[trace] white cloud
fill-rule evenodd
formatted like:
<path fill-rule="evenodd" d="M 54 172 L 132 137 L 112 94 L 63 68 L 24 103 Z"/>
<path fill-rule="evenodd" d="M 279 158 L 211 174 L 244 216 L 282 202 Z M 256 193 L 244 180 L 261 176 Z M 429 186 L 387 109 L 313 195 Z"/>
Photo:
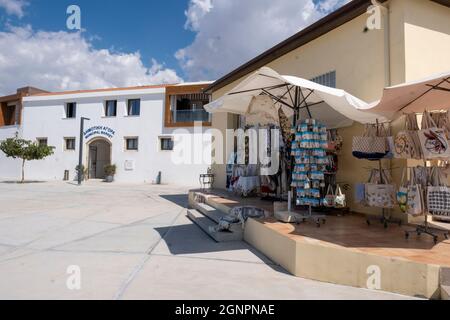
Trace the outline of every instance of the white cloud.
<path fill-rule="evenodd" d="M 15 15 L 21 18 L 24 16 L 24 7 L 28 5 L 28 2 L 23 0 L 0 0 L 0 8 L 2 8 L 6 10 L 7 14 L 11 15 Z"/>
<path fill-rule="evenodd" d="M 8 48 L 0 51 L 0 93 L 5 94 L 15 92 L 16 88 L 28 85 L 35 86 L 51 91 L 129 86 L 168 83 L 177 83 L 183 81 L 174 70 L 166 68 L 153 59 L 150 69 L 143 64 L 139 52 L 131 53 L 112 52 L 111 50 L 93 48 L 90 42 L 80 33 L 34 31 L 29 26 L 12 28 L 4 32 L 0 32 L 0 48 Z"/>
<path fill-rule="evenodd" d="M 323 0 L 319 2 L 311 0 L 208 0 L 190 0 L 189 6 L 186 12 L 187 21 L 185 27 L 196 33 L 195 40 L 188 46 L 179 50 L 175 55 L 190 80 L 209 79 L 215 79 L 226 73 L 292 35 L 350 0 Z"/>

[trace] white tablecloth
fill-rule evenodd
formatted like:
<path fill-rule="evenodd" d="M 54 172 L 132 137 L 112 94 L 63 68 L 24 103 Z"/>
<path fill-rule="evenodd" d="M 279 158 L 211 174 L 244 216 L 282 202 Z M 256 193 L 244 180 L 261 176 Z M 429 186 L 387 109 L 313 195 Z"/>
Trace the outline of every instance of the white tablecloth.
<path fill-rule="evenodd" d="M 252 192 L 257 190 L 260 186 L 260 177 L 258 176 L 244 177 L 242 175 L 234 185 L 234 187 L 235 191 L 239 192 L 244 196 L 246 196 Z"/>

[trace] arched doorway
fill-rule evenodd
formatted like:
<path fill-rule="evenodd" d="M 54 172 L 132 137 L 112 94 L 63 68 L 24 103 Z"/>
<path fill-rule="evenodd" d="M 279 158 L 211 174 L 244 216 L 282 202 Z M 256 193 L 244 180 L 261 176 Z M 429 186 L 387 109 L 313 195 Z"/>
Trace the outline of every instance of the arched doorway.
<path fill-rule="evenodd" d="M 103 138 L 98 138 L 89 142 L 88 145 L 89 150 L 88 155 L 88 175 L 89 179 L 105 179 L 104 166 L 111 164 L 111 145 L 109 141 Z"/>

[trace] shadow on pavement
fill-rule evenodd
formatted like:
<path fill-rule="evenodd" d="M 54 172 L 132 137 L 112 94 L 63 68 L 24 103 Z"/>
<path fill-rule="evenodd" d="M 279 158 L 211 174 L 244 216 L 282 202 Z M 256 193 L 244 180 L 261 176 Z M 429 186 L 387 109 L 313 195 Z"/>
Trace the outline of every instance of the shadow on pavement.
<path fill-rule="evenodd" d="M 177 194 L 173 195 L 160 195 L 160 197 L 173 203 L 181 207 L 186 208 L 188 207 L 188 194 Z"/>
<path fill-rule="evenodd" d="M 186 224 L 165 227 L 155 228 L 166 244 L 171 254 L 176 255 L 201 254 L 204 253 L 216 253 L 230 251 L 247 250 L 249 253 L 236 253 L 236 257 L 233 257 L 233 253 L 224 255 L 223 260 L 238 261 L 242 261 L 242 256 L 254 254 L 263 263 L 269 266 L 276 271 L 288 274 L 284 269 L 277 265 L 266 256 L 243 241 L 225 242 L 217 243 L 194 224 Z M 222 259 L 220 255 L 215 259 Z"/>

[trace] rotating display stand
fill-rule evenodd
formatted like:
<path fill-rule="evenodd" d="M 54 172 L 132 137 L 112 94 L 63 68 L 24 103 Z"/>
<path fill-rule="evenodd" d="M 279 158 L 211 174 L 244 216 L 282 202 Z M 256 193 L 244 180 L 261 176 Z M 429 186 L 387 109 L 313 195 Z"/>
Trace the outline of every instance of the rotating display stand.
<path fill-rule="evenodd" d="M 323 214 L 317 214 L 313 212 L 313 207 L 318 207 L 323 204 L 323 200 L 321 191 L 325 186 L 325 173 L 328 160 L 326 152 L 328 137 L 326 127 L 321 124 L 316 120 L 310 118 L 304 120 L 295 126 L 295 141 L 292 148 L 292 154 L 295 164 L 293 172 L 293 179 L 292 184 L 293 190 L 296 194 L 296 204 L 299 206 L 307 206 L 307 213 L 299 213 L 295 214 L 295 221 L 300 222 L 312 221 L 319 227 L 326 222 L 326 216 Z"/>

